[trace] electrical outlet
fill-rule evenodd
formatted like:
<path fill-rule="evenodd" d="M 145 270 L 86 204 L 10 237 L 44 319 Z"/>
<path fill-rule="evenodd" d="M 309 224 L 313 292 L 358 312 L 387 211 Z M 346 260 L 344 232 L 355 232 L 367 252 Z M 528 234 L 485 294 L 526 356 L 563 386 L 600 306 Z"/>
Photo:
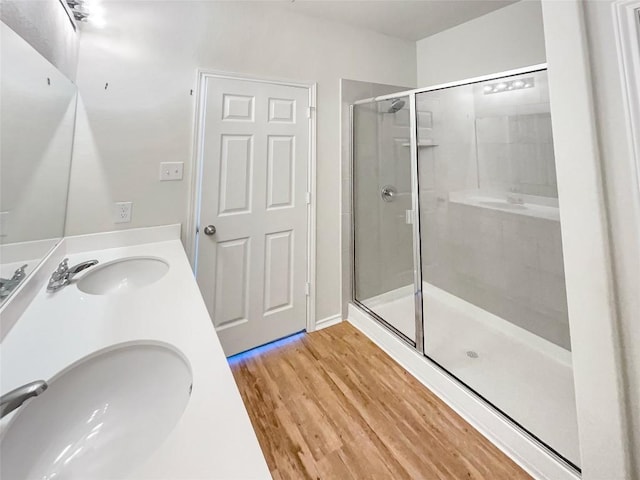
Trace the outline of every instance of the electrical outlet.
<path fill-rule="evenodd" d="M 132 202 L 116 202 L 114 205 L 113 215 L 114 223 L 127 223 L 131 222 Z"/>
<path fill-rule="evenodd" d="M 161 162 L 160 165 L 160 181 L 178 181 L 183 179 L 183 170 L 184 162 Z"/>

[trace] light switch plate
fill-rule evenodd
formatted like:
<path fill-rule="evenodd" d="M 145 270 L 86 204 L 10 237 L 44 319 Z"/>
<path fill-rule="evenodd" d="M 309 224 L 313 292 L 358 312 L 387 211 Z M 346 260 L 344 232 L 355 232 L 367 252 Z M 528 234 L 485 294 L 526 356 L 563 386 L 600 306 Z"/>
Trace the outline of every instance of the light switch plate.
<path fill-rule="evenodd" d="M 113 215 L 114 223 L 127 223 L 131 222 L 132 202 L 117 202 L 114 204 Z"/>
<path fill-rule="evenodd" d="M 183 179 L 183 170 L 184 162 L 160 162 L 160 181 L 178 181 Z"/>

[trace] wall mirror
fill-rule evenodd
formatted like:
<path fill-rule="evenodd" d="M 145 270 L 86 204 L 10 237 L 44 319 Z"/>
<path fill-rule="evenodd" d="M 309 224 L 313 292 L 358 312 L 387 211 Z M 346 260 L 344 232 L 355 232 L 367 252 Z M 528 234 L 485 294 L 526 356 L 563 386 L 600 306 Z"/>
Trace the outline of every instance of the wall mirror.
<path fill-rule="evenodd" d="M 64 230 L 76 108 L 76 86 L 8 26 L 0 22 L 1 31 L 0 56 L 0 286 L 0 303 L 4 303 L 16 289 L 63 236 Z"/>
<path fill-rule="evenodd" d="M 473 89 L 473 103 L 475 119 L 476 151 L 479 189 L 496 193 L 516 193 L 550 199 L 558 199 L 552 133 L 547 74 L 544 70 L 506 79 L 475 85 Z"/>

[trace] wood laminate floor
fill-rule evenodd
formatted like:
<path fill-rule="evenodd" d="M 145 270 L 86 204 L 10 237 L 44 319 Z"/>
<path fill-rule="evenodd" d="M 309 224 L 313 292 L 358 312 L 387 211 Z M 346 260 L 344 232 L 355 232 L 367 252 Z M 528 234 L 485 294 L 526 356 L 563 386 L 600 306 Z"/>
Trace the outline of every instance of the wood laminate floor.
<path fill-rule="evenodd" d="M 254 356 L 250 355 L 231 362 L 232 370 L 274 480 L 297 479 L 394 479 L 454 480 L 459 479 L 515 480 L 532 478 L 361 333 L 346 321 L 335 326 L 302 336 L 297 340 Z"/>

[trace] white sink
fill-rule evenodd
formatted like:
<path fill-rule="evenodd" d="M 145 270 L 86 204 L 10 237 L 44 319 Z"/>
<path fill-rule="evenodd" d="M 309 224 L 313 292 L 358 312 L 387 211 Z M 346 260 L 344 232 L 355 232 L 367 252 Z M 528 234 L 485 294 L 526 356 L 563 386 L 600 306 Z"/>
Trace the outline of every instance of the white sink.
<path fill-rule="evenodd" d="M 157 449 L 174 427 L 182 415 L 190 397 L 192 375 L 190 367 L 180 354 L 171 347 L 157 344 L 130 344 L 118 346 L 86 357 L 54 377 L 45 392 L 24 404 L 12 420 L 0 441 L 0 454 L 2 458 L 0 478 L 13 480 L 30 479 L 47 480 L 78 479 L 121 479 Z"/>
<path fill-rule="evenodd" d="M 142 287 L 147 286 L 157 281 L 167 273 L 169 266 L 164 260 L 153 257 L 128 257 L 103 264 L 89 270 L 77 283 L 77 288 L 86 293 L 98 295 L 127 292 Z"/>

